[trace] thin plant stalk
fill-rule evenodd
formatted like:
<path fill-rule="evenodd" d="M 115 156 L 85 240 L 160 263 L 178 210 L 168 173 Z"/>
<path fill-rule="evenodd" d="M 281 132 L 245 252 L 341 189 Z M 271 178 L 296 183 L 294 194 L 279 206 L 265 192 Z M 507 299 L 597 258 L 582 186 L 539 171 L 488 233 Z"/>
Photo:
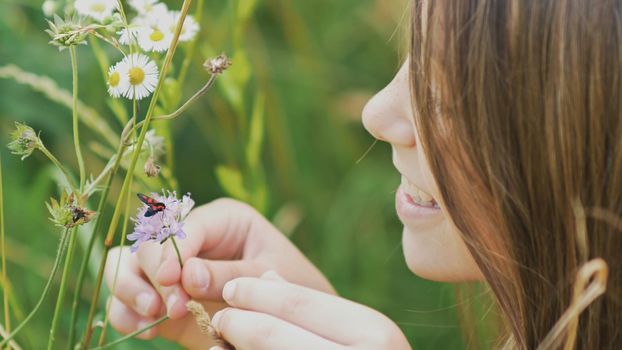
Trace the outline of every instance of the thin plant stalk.
<path fill-rule="evenodd" d="M 72 178 L 69 173 L 65 168 L 58 160 L 45 146 L 42 146 L 38 149 L 64 174 L 64 176 L 68 184 L 74 193 L 79 193 L 76 186 L 73 181 Z"/>
<path fill-rule="evenodd" d="M 57 299 L 53 317 L 52 322 L 50 328 L 50 334 L 48 340 L 48 344 L 47 349 L 52 350 L 56 332 L 58 325 L 58 319 L 59 319 L 68 281 L 70 269 L 77 240 L 77 228 L 71 228 L 69 235 L 69 246 L 67 250 L 67 255 L 65 260 L 65 264 L 62 275 Z"/>
<path fill-rule="evenodd" d="M 72 108 L 73 116 L 73 135 L 75 151 L 78 162 L 80 178 L 79 190 L 82 191 L 84 187 L 86 176 L 84 161 L 82 154 L 79 135 L 78 102 L 78 72 L 76 48 L 75 45 L 70 47 L 73 87 L 73 104 Z"/>
<path fill-rule="evenodd" d="M 126 237 L 130 212 L 130 196 L 128 196 L 126 203 L 126 208 L 124 218 L 122 233 L 119 240 L 119 245 L 121 248 L 121 252 L 124 245 Z M 121 259 L 121 254 L 120 252 L 117 261 L 113 282 L 111 288 L 111 295 L 114 295 L 116 290 L 119 271 L 120 271 Z M 109 312 L 105 312 L 103 325 L 98 344 L 98 346 L 102 346 L 105 340 L 108 323 L 109 322 L 108 313 Z M 109 310 L 112 298 L 110 298 L 107 303 L 106 308 L 107 311 Z"/>
<path fill-rule="evenodd" d="M 174 36 L 162 66 L 160 78 L 155 89 L 146 113 L 144 125 L 141 131 L 137 142 L 121 189 L 104 243 L 105 247 L 102 258 L 94 293 L 91 302 L 91 309 L 87 323 L 87 328 L 83 344 L 85 348 L 88 348 L 92 334 L 92 329 L 91 325 L 94 317 L 94 306 L 97 302 L 96 296 L 99 296 L 103 278 L 103 266 L 105 263 L 118 226 L 122 208 L 123 201 L 129 194 L 129 184 L 134 172 L 150 122 L 153 116 L 159 95 L 161 90 L 174 54 L 177 46 L 182 27 L 188 12 L 192 0 L 184 0 L 176 27 Z"/>
<path fill-rule="evenodd" d="M 176 242 L 175 238 L 172 235 L 170 238 L 177 256 L 179 264 L 180 264 L 180 268 L 183 268 L 183 261 L 181 256 L 180 251 Z"/>
<path fill-rule="evenodd" d="M 152 121 L 171 120 L 175 119 L 182 115 L 193 103 L 210 90 L 214 83 L 218 75 L 217 74 L 213 74 L 205 85 L 192 96 L 181 106 L 175 111 L 169 114 L 156 116 L 152 118 Z M 141 127 L 145 124 L 145 119 L 135 125 L 132 129 L 129 129 L 130 133 Z"/>
<path fill-rule="evenodd" d="M 4 325 L 6 333 L 10 333 L 11 323 L 10 317 L 9 300 L 9 294 L 7 274 L 6 258 L 5 239 L 5 223 L 4 218 L 3 195 L 3 185 L 2 168 L 1 157 L 0 159 L 0 243 L 1 247 L 2 267 L 3 293 L 4 321 Z"/>
<path fill-rule="evenodd" d="M 50 288 L 59 268 L 63 258 L 67 243 L 67 237 L 69 233 L 69 229 L 64 229 L 61 237 L 57 254 L 52 270 L 41 295 L 38 301 L 35 306 L 32 310 L 20 324 L 6 337 L 0 342 L 0 347 L 3 347 L 29 322 L 39 309 L 50 290 Z"/>
<path fill-rule="evenodd" d="M 76 290 L 73 301 L 69 337 L 69 350 L 71 350 L 75 341 L 76 330 L 79 301 L 86 273 L 88 266 L 88 262 L 92 253 L 93 247 L 103 222 L 102 218 L 104 209 L 114 177 L 120 166 L 122 156 L 127 146 L 125 144 L 122 139 L 120 144 L 118 153 L 114 156 L 116 157 L 113 166 L 102 171 L 102 173 L 109 172 L 106 186 L 104 188 L 99 201 L 97 210 L 98 216 L 96 221 L 84 256 L 81 265 L 76 285 Z M 88 191 L 85 191 L 85 195 L 89 195 Z"/>
<path fill-rule="evenodd" d="M 167 316 L 163 316 L 163 317 L 148 325 L 143 328 L 136 331 L 125 336 L 115 340 L 109 343 L 89 349 L 90 350 L 99 350 L 111 348 L 123 342 L 133 338 L 164 322 L 170 318 Z"/>

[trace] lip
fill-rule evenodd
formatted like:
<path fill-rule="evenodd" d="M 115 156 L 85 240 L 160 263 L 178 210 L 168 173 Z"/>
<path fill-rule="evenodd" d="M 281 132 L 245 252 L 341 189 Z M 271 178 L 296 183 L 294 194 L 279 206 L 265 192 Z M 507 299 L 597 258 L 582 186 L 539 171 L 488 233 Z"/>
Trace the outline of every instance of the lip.
<path fill-rule="evenodd" d="M 407 194 L 402 185 L 400 185 L 396 193 L 396 210 L 399 217 L 402 222 L 407 223 L 421 222 L 433 219 L 438 216 L 441 212 L 440 208 L 427 207 L 416 204 L 411 197 Z"/>

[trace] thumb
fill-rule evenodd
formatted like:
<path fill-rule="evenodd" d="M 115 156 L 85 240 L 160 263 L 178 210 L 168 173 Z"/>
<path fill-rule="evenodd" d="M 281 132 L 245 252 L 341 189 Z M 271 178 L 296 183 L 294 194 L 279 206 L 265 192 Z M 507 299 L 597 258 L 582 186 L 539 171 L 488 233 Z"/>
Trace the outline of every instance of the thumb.
<path fill-rule="evenodd" d="M 196 258 L 190 258 L 185 262 L 182 273 L 182 285 L 185 291 L 193 298 L 200 299 L 217 300 L 222 301 L 222 289 L 227 282 L 238 277 L 259 277 L 266 271 L 270 269 L 269 265 L 263 262 L 255 260 L 234 260 L 230 261 L 220 260 L 212 260 Z"/>

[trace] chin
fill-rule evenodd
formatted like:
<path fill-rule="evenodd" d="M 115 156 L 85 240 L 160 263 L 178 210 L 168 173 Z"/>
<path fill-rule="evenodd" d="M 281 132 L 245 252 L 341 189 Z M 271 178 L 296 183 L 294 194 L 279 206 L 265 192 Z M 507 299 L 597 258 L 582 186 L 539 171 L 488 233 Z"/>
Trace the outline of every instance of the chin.
<path fill-rule="evenodd" d="M 461 282 L 482 280 L 482 276 L 480 271 L 462 240 L 457 234 L 452 237 L 447 230 L 432 230 L 441 232 L 413 231 L 405 226 L 403 232 L 402 241 L 404 254 L 407 266 L 416 275 L 425 279 L 441 282 Z"/>

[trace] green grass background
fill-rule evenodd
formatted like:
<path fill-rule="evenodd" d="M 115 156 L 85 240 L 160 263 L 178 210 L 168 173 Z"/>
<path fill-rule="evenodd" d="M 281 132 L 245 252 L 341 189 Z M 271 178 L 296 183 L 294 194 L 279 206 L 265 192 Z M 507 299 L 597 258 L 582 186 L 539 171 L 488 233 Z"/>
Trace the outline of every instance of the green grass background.
<path fill-rule="evenodd" d="M 394 212 L 394 191 L 400 179 L 391 164 L 390 147 L 379 143 L 358 163 L 373 141 L 360 124 L 360 112 L 366 100 L 387 83 L 397 70 L 405 47 L 404 28 L 408 23 L 404 0 L 260 0 L 249 20 L 242 26 L 234 16 L 239 1 L 206 1 L 197 52 L 181 94 L 187 97 L 209 77 L 201 68 L 203 54 L 243 49 L 247 57 L 248 79 L 236 89 L 243 103 L 236 107 L 222 87 L 215 89 L 172 124 L 174 171 L 181 190 L 191 192 L 199 204 L 228 194 L 215 176 L 215 166 L 222 165 L 242 169 L 242 157 L 253 101 L 260 95 L 265 96 L 265 137 L 261 157 L 266 215 L 288 231 L 291 237 L 332 282 L 341 295 L 385 312 L 401 327 L 415 349 L 461 349 L 467 347 L 461 336 L 453 286 L 423 280 L 411 274 L 405 266 L 400 243 L 402 228 Z M 5 148 L 14 121 L 24 121 L 40 131 L 45 144 L 66 164 L 76 170 L 72 145 L 70 111 L 11 79 L 0 79 L 0 152 L 3 164 L 10 282 L 17 307 L 14 311 L 13 325 L 31 309 L 40 294 L 54 256 L 59 233 L 48 220 L 44 201 L 58 193 L 54 180 L 55 172 L 40 154 L 22 162 Z M 0 65 L 15 64 L 27 71 L 50 77 L 66 90 L 72 88 L 68 51 L 60 52 L 49 44 L 40 0 L 3 0 L 0 4 Z M 87 46 L 79 48 L 80 99 L 100 112 L 118 133 L 121 127 L 108 108 L 104 82 L 92 53 Z M 52 316 L 54 295 L 17 339 L 27 349 L 40 349 L 47 342 L 48 326 Z M 118 349 L 176 348 L 163 341 L 151 342 L 131 341 Z M 85 158 L 90 169 L 100 169 L 103 161 L 87 148 Z M 64 346 L 68 320 L 63 317 L 57 346 Z M 82 127 L 85 144 L 98 137 Z M 84 293 L 86 298 L 93 288 L 92 274 Z M 181 1 L 169 1 L 169 7 L 181 7 Z M 83 321 L 88 305 L 85 301 L 81 307 Z"/>

